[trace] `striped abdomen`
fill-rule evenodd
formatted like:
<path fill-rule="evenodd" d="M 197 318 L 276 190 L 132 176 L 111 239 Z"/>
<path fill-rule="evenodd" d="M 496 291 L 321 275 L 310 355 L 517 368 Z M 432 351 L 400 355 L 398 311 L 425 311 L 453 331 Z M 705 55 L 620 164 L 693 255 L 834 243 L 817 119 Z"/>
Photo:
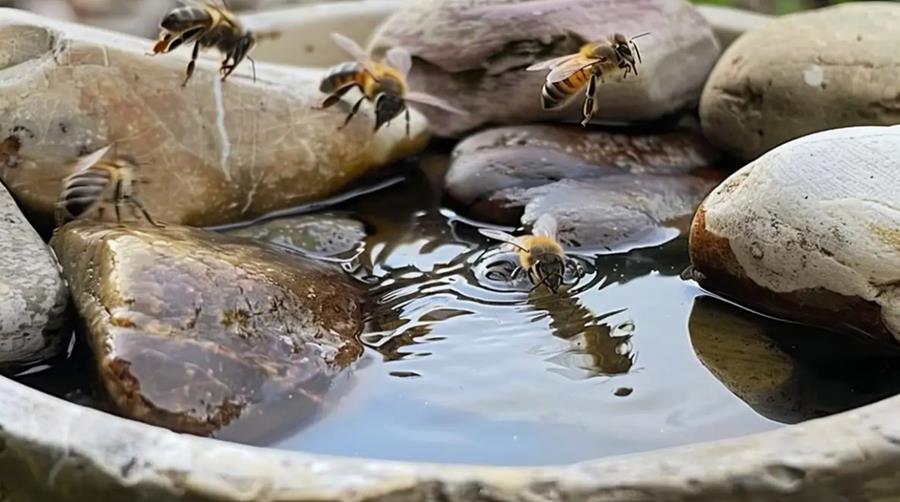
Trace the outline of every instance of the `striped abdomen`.
<path fill-rule="evenodd" d="M 543 109 L 552 109 L 560 107 L 585 86 L 590 78 L 592 69 L 589 67 L 581 70 L 575 73 L 566 79 L 558 82 L 545 82 L 542 88 L 541 95 L 541 101 Z"/>
<path fill-rule="evenodd" d="M 348 62 L 334 66 L 327 71 L 320 84 L 320 92 L 327 94 L 332 94 L 343 88 L 353 85 L 363 87 L 365 80 L 365 73 L 362 64 L 355 62 Z"/>
<path fill-rule="evenodd" d="M 103 198 L 112 181 L 113 173 L 111 169 L 102 167 L 102 165 L 96 165 L 67 177 L 64 181 L 62 190 L 58 198 L 56 207 L 58 224 L 77 218 L 86 212 L 99 201 Z"/>

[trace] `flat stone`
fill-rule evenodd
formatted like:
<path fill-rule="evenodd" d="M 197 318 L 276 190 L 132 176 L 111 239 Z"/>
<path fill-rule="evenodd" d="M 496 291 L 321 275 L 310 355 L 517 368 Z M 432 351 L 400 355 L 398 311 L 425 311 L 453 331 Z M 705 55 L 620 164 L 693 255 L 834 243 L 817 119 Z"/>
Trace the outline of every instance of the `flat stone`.
<path fill-rule="evenodd" d="M 147 57 L 152 41 L 53 21 L 20 11 L 0 9 L 0 123 L 6 131 L 0 135 L 0 177 L 36 222 L 49 222 L 60 181 L 78 156 L 114 142 L 120 155 L 128 154 L 142 163 L 140 198 L 158 220 L 202 226 L 239 221 L 334 194 L 362 175 L 422 149 L 427 141 L 427 124 L 420 114 L 413 113 L 411 137 L 406 138 L 403 120 L 396 120 L 375 135 L 369 106 L 343 130 L 338 131 L 351 105 L 347 102 L 324 110 L 315 108 L 323 98 L 318 91 L 319 71 L 259 64 L 255 84 L 248 60 L 226 83 L 219 83 L 217 55 L 203 58 L 192 81 L 184 88 L 180 87 L 190 51 Z"/>
<path fill-rule="evenodd" d="M 503 0 L 423 0 L 406 4 L 375 33 L 370 46 L 376 55 L 394 46 L 403 46 L 415 56 L 410 82 L 413 88 L 441 97 L 471 114 L 461 116 L 423 107 L 437 135 L 457 136 L 466 131 L 489 124 L 518 124 L 547 120 L 580 122 L 582 103 L 578 99 L 561 111 L 549 112 L 540 109 L 540 92 L 545 73 L 523 71 L 531 64 L 578 51 L 583 43 L 604 39 L 618 31 L 631 37 L 647 31 L 653 35 L 637 40 L 643 59 L 640 76 L 623 81 L 611 80 L 601 87 L 597 120 L 622 122 L 654 120 L 696 103 L 705 80 L 720 53 L 710 25 L 693 6 L 681 0 L 644 0 L 624 2 L 613 0 L 551 0 L 538 3 Z"/>
<path fill-rule="evenodd" d="M 705 135 L 718 146 L 746 159 L 752 159 L 780 144 L 816 131 L 859 125 L 888 125 L 900 122 L 900 56 L 894 48 L 900 45 L 900 31 L 895 29 L 900 22 L 900 5 L 890 2 L 853 2 L 833 7 L 785 16 L 747 32 L 724 53 L 711 74 L 704 90 L 699 110 Z"/>
<path fill-rule="evenodd" d="M 300 251 L 325 256 L 334 256 L 353 252 L 361 246 L 367 235 L 364 224 L 357 220 L 336 214 L 315 214 L 281 218 L 227 231 L 224 233 L 276 244 Z"/>
<path fill-rule="evenodd" d="M 576 126 L 535 125 L 491 129 L 471 136 L 457 146 L 446 179 L 445 190 L 471 216 L 494 223 L 509 225 L 531 225 L 543 214 L 553 215 L 558 221 L 561 241 L 569 247 L 620 252 L 636 248 L 661 244 L 676 237 L 686 228 L 695 208 L 723 174 L 706 167 L 716 164 L 717 155 L 699 135 L 686 132 L 655 134 L 617 133 L 595 130 L 586 131 Z"/>
<path fill-rule="evenodd" d="M 700 285 L 767 314 L 873 339 L 897 350 L 900 337 L 900 207 L 896 201 L 900 188 L 896 155 L 900 142 L 900 127 L 854 127 L 813 134 L 786 144 L 757 159 L 728 178 L 701 205 L 692 225 L 690 254 Z"/>
<path fill-rule="evenodd" d="M 13 371 L 61 354 L 64 350 L 69 338 L 70 328 L 67 317 L 68 291 L 59 272 L 59 265 L 50 250 L 25 218 L 6 189 L 0 184 L 0 372 Z"/>
<path fill-rule="evenodd" d="M 175 225 L 160 229 L 149 226 L 126 227 L 77 221 L 65 227 L 53 240 L 95 358 L 100 379 L 119 414 L 179 431 L 254 442 L 260 437 L 286 431 L 273 431 L 285 414 L 294 421 L 287 426 L 294 427 L 325 407 L 323 398 L 333 380 L 361 354 L 362 348 L 355 338 L 362 328 L 359 291 L 336 268 L 263 247 L 248 240 Z"/>

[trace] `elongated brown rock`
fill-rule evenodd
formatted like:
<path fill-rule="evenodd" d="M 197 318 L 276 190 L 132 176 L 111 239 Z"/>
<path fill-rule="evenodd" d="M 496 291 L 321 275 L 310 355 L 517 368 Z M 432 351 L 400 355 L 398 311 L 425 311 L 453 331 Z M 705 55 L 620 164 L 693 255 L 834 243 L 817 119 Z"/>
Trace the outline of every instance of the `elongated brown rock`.
<path fill-rule="evenodd" d="M 344 130 L 338 131 L 350 107 L 345 103 L 323 110 L 316 108 L 323 97 L 318 91 L 318 71 L 259 64 L 255 83 L 247 60 L 225 84 L 218 81 L 218 59 L 203 58 L 191 83 L 181 88 L 189 51 L 149 58 L 151 41 L 53 21 L 20 11 L 2 9 L 0 17 L 0 178 L 30 214 L 47 221 L 63 177 L 70 173 L 70 165 L 78 156 L 115 142 L 118 154 L 134 156 L 143 166 L 141 174 L 148 182 L 140 186 L 142 199 L 152 214 L 163 221 L 201 226 L 228 223 L 333 194 L 363 174 L 423 148 L 427 139 L 426 122 L 414 112 L 411 137 L 406 138 L 402 119 L 375 134 L 368 106 Z"/>
<path fill-rule="evenodd" d="M 297 423 L 322 408 L 322 398 L 334 378 L 363 352 L 355 337 L 362 328 L 358 291 L 334 268 L 260 246 L 251 241 L 185 227 L 126 227 L 78 221 L 63 228 L 53 241 L 93 351 L 102 383 L 119 413 L 129 417 L 191 434 L 213 434 L 226 427 L 260 434 L 283 408 L 293 409 L 293 420 Z M 233 439 L 250 440 L 245 435 Z"/>
<path fill-rule="evenodd" d="M 381 54 L 393 46 L 403 46 L 416 57 L 409 81 L 413 88 L 436 95 L 469 112 L 463 116 L 423 107 L 437 134 L 456 137 L 469 130 L 491 124 L 521 124 L 544 120 L 581 121 L 581 99 L 576 99 L 561 111 L 549 112 L 541 109 L 540 91 L 547 72 L 526 72 L 525 68 L 537 62 L 577 52 L 584 43 L 602 40 L 617 32 L 631 37 L 648 31 L 652 35 L 635 40 L 643 57 L 638 76 L 625 79 L 609 76 L 599 90 L 599 104 L 596 118 L 601 121 L 635 121 L 654 120 L 697 102 L 707 75 L 715 63 L 719 50 L 710 25 L 691 4 L 682 0 L 552 0 L 532 1 L 510 0 L 423 0 L 407 3 L 375 33 L 371 45 L 374 54 Z"/>
<path fill-rule="evenodd" d="M 530 225 L 546 213 L 557 219 L 563 244 L 576 247 L 621 251 L 663 243 L 679 235 L 680 229 L 685 229 L 695 208 L 723 174 L 707 167 L 716 164 L 717 155 L 698 134 L 686 132 L 654 134 L 618 133 L 596 130 L 585 131 L 577 126 L 536 125 L 490 129 L 470 137 L 457 146 L 446 179 L 445 190 L 469 215 L 495 223 L 514 225 Z"/>

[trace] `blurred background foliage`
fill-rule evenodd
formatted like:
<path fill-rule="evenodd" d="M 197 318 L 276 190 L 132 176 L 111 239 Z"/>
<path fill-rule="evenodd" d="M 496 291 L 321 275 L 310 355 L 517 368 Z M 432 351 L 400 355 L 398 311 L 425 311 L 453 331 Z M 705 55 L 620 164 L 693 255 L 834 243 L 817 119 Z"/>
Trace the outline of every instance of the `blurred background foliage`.
<path fill-rule="evenodd" d="M 694 3 L 738 7 L 765 13 L 776 14 L 781 14 L 842 3 L 846 3 L 853 0 L 693 0 Z"/>

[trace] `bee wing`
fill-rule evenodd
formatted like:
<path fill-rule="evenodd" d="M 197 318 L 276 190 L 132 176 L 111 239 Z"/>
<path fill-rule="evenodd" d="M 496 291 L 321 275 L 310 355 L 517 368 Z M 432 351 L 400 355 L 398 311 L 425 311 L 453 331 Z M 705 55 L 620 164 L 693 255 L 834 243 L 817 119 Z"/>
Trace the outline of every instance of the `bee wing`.
<path fill-rule="evenodd" d="M 339 33 L 331 33 L 332 38 L 339 47 L 350 55 L 355 60 L 363 65 L 367 72 L 368 72 L 374 76 L 377 72 L 372 60 L 362 48 L 353 40 Z"/>
<path fill-rule="evenodd" d="M 548 214 L 544 214 L 539 217 L 532 226 L 532 233 L 537 236 L 542 236 L 549 237 L 555 240 L 557 239 L 558 229 L 558 224 L 556 218 Z"/>
<path fill-rule="evenodd" d="M 425 93 L 410 91 L 405 94 L 404 99 L 412 102 L 426 105 L 441 109 L 445 111 L 459 115 L 468 115 L 468 112 L 455 107 L 442 99 Z"/>
<path fill-rule="evenodd" d="M 408 74 L 412 65 L 412 59 L 409 51 L 401 47 L 393 47 L 386 52 L 385 61 L 392 67 L 401 73 L 405 78 Z"/>
<path fill-rule="evenodd" d="M 546 78 L 546 82 L 554 83 L 563 81 L 585 68 L 597 63 L 604 61 L 604 59 L 591 59 L 579 57 L 578 58 L 563 62 L 557 66 L 553 68 Z"/>
<path fill-rule="evenodd" d="M 522 250 L 526 250 L 520 243 L 518 238 L 500 230 L 488 229 L 482 229 L 484 228 L 478 230 L 480 234 L 488 238 L 499 241 L 512 246 L 515 248 Z"/>
<path fill-rule="evenodd" d="M 526 71 L 536 71 L 549 70 L 554 68 L 566 61 L 578 58 L 580 54 L 570 54 L 567 55 L 540 62 L 534 64 L 526 68 Z"/>
<path fill-rule="evenodd" d="M 92 153 L 79 158 L 73 166 L 72 171 L 76 173 L 87 169 L 94 165 L 105 156 L 105 154 L 112 148 L 111 144 Z"/>

